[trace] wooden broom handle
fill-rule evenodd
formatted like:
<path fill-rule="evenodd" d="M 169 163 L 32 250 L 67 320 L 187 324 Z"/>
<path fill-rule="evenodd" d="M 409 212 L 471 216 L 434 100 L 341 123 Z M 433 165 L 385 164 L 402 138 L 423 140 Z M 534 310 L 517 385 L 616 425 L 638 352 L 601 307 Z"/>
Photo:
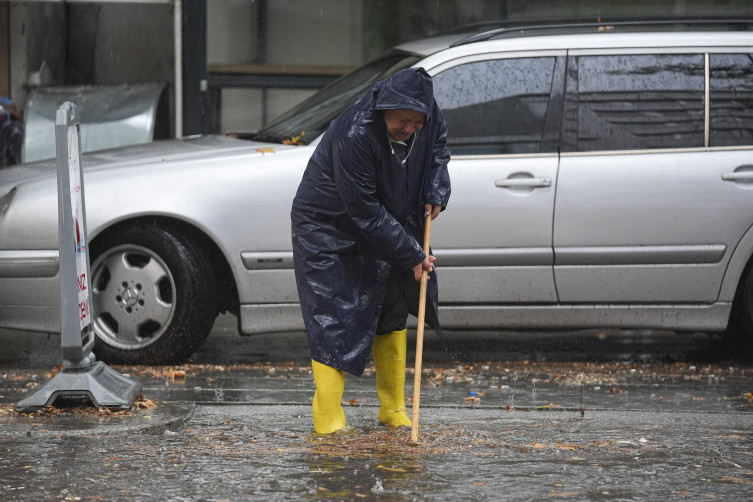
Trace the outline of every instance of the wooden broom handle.
<path fill-rule="evenodd" d="M 428 272 L 423 269 L 420 285 L 420 293 L 418 311 L 418 318 L 416 348 L 414 378 L 414 388 L 412 410 L 412 421 L 411 440 L 414 444 L 418 442 L 418 431 L 419 415 L 422 362 L 423 342 L 425 319 L 425 313 L 428 279 Z M 432 215 L 430 213 L 426 218 L 423 250 L 428 259 L 429 257 Z"/>

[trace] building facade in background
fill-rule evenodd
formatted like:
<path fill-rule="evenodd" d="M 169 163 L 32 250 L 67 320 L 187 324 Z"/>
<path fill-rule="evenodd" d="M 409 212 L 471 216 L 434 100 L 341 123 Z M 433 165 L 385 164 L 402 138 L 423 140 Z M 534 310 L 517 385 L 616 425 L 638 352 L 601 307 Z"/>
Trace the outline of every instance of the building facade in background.
<path fill-rule="evenodd" d="M 651 0 L 612 1 L 596 0 L 445 0 L 159 0 L 134 3 L 108 0 L 80 2 L 0 0 L 0 95 L 9 96 L 23 113 L 29 89 L 35 86 L 110 85 L 164 82 L 169 90 L 172 133 L 186 134 L 256 130 L 329 82 L 396 44 L 427 36 L 464 24 L 509 19 L 587 19 L 625 17 L 753 17 L 753 4 L 748 0 L 681 0 L 658 2 Z"/>

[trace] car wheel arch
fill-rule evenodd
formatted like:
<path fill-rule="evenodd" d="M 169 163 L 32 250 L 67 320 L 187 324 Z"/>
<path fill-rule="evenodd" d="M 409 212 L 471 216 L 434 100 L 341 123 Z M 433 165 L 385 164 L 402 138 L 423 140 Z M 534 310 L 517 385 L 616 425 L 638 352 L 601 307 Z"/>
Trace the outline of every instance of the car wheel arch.
<path fill-rule="evenodd" d="M 741 357 L 747 361 L 753 359 L 753 257 L 751 257 L 744 268 L 738 282 L 734 299 L 732 303 L 726 334 L 730 337 L 732 352 L 737 357 Z"/>
<path fill-rule="evenodd" d="M 753 224 L 744 234 L 733 251 L 727 266 L 722 282 L 718 298 L 719 302 L 733 302 L 737 295 L 741 283 L 744 279 L 750 267 L 753 267 Z"/>
<path fill-rule="evenodd" d="M 198 227 L 180 219 L 162 216 L 144 216 L 120 221 L 104 229 L 100 229 L 94 236 L 89 239 L 91 249 L 96 249 L 99 243 L 107 240 L 110 236 L 118 234 L 128 228 L 148 226 L 154 226 L 169 231 L 176 231 L 199 246 L 206 254 L 216 280 L 218 291 L 220 292 L 219 305 L 220 312 L 229 312 L 237 316 L 239 309 L 239 296 L 237 284 L 227 258 L 217 243 L 208 235 Z"/>
<path fill-rule="evenodd" d="M 734 250 L 725 274 L 720 293 L 719 301 L 732 302 L 726 333 L 730 336 L 736 351 L 747 359 L 753 355 L 753 225 L 747 231 Z"/>

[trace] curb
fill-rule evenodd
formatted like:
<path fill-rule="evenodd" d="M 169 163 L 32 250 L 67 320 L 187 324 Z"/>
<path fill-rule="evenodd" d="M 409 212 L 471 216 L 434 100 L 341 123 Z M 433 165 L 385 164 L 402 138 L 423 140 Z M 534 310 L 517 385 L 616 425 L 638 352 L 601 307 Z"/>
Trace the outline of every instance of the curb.
<path fill-rule="evenodd" d="M 181 427 L 189 421 L 195 411 L 195 405 L 181 405 L 165 404 L 155 408 L 130 410 L 121 414 L 114 412 L 110 414 L 97 411 L 90 413 L 84 413 L 68 410 L 50 415 L 26 414 L 17 413 L 0 416 L 0 439 L 23 436 L 32 437 L 54 437 L 123 434 L 162 434 L 167 430 Z"/>

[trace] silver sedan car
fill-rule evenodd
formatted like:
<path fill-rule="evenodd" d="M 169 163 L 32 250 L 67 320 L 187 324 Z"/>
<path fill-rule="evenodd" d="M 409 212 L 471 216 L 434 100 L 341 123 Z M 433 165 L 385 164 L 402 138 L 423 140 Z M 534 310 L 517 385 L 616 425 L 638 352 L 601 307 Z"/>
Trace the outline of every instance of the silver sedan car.
<path fill-rule="evenodd" d="M 647 328 L 752 334 L 753 322 L 753 32 L 722 26 L 685 25 L 684 29 L 654 25 L 636 30 L 632 25 L 513 29 L 505 28 L 443 36 L 402 45 L 330 85 L 261 131 L 247 135 L 190 137 L 84 155 L 84 165 L 97 357 L 109 362 L 148 363 L 183 361 L 203 343 L 220 311 L 236 314 L 242 335 L 303 329 L 293 273 L 289 215 L 291 203 L 309 157 L 329 122 L 373 83 L 404 67 L 421 66 L 434 76 L 435 96 L 448 122 L 453 192 L 448 209 L 435 221 L 432 238 L 440 284 L 440 320 L 447 329 Z M 55 161 L 47 161 L 0 170 L 0 327 L 53 332 L 60 331 Z"/>

